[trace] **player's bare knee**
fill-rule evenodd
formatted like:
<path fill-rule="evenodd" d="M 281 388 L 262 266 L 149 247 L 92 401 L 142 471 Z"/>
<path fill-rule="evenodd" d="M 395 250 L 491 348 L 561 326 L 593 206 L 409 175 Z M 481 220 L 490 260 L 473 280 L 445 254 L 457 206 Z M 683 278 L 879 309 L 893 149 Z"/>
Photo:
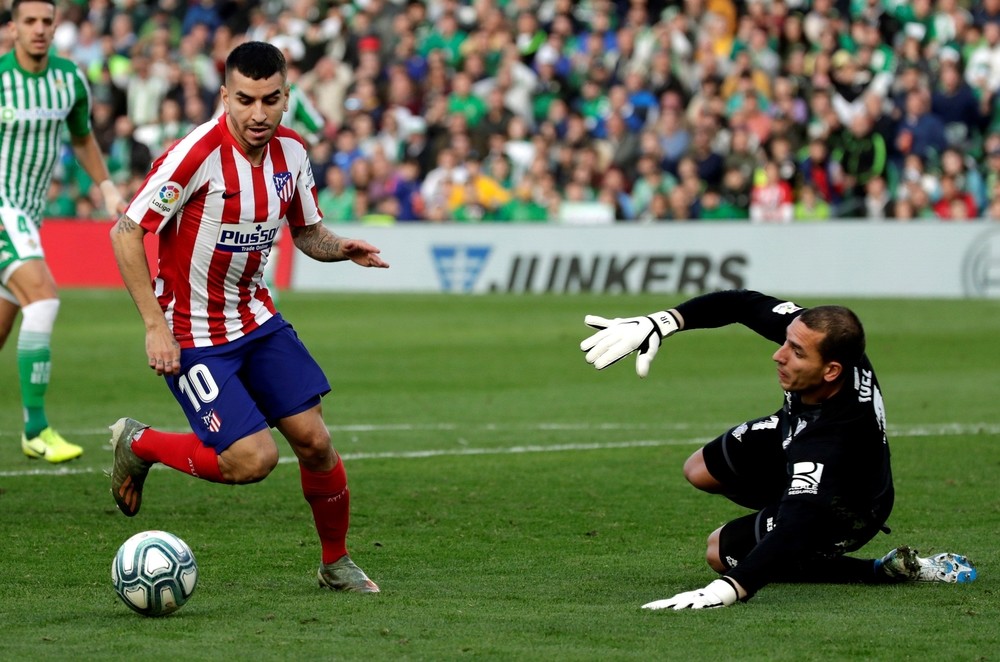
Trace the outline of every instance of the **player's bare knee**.
<path fill-rule="evenodd" d="M 235 483 L 244 484 L 259 482 L 268 476 L 278 464 L 278 454 L 276 448 L 272 449 L 266 449 L 262 452 L 254 456 L 244 458 L 240 464 L 232 468 L 231 476 L 227 476 Z"/>
<path fill-rule="evenodd" d="M 299 460 L 307 468 L 313 470 L 327 470 L 333 467 L 336 456 L 329 433 L 324 425 L 306 433 L 289 436 L 288 441 Z"/>
<path fill-rule="evenodd" d="M 20 309 L 17 303 L 5 298 L 9 293 L 5 295 L 3 291 L 0 291 L 0 349 L 2 349 L 11 333 L 15 319 Z"/>
<path fill-rule="evenodd" d="M 229 482 L 236 484 L 244 484 L 258 482 L 268 476 L 278 463 L 278 449 L 268 432 L 266 437 L 256 435 L 242 439 L 234 444 L 219 456 L 219 464 L 223 477 Z"/>
<path fill-rule="evenodd" d="M 331 469 L 336 461 L 336 454 L 330 442 L 329 437 L 327 437 L 325 442 L 321 439 L 315 439 L 306 444 L 296 446 L 296 453 L 301 463 L 307 468 L 318 471 Z"/>
<path fill-rule="evenodd" d="M 700 448 L 688 458 L 685 463 L 683 469 L 685 479 L 692 485 L 700 490 L 716 494 L 721 486 L 717 480 L 711 474 L 705 464 L 703 452 Z"/>
<path fill-rule="evenodd" d="M 721 532 L 721 527 L 714 531 L 708 536 L 706 550 L 706 562 L 712 569 L 721 574 L 729 570 L 723 562 L 720 555 L 720 549 L 719 544 Z"/>

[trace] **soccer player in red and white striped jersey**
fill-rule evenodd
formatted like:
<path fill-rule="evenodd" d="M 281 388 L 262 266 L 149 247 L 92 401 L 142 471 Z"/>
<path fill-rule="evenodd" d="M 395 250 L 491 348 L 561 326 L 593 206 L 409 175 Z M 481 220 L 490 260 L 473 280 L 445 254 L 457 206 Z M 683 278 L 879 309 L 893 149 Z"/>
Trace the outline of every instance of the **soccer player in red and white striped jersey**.
<path fill-rule="evenodd" d="M 279 429 L 299 459 L 303 493 L 312 510 L 321 543 L 320 585 L 329 589 L 368 593 L 379 589 L 348 556 L 346 546 L 349 512 L 349 494 L 343 462 L 333 448 L 322 416 L 321 399 L 331 388 L 319 366 L 275 307 L 262 274 L 280 227 L 287 222 L 297 249 L 319 261 L 352 261 L 363 267 L 388 268 L 377 248 L 363 241 L 337 236 L 321 222 L 314 179 L 303 140 L 295 132 L 279 125 L 288 102 L 287 64 L 279 50 L 263 42 L 248 42 L 237 47 L 228 57 L 222 96 L 225 114 L 194 129 L 159 158 L 110 235 L 120 271 L 146 328 L 146 350 L 150 369 L 163 376 L 191 423 L 193 432 L 180 434 L 161 432 L 128 417 L 111 426 L 115 453 L 111 490 L 121 512 L 132 517 L 139 511 L 144 480 L 152 463 L 159 462 L 204 480 L 234 484 L 260 481 L 278 464 L 278 450 L 270 428 Z M 151 280 L 143 242 L 145 233 L 156 233 L 159 243 L 158 274 Z"/>

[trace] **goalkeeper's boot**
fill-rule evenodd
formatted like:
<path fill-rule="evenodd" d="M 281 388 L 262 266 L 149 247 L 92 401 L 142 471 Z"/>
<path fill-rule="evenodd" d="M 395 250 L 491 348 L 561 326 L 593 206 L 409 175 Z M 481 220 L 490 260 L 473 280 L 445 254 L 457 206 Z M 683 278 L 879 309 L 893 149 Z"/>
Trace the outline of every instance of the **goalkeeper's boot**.
<path fill-rule="evenodd" d="M 83 452 L 83 448 L 67 441 L 57 432 L 48 426 L 35 437 L 28 439 L 22 432 L 22 450 L 27 457 L 33 459 L 44 459 L 52 463 L 59 463 L 78 458 Z"/>
<path fill-rule="evenodd" d="M 111 491 L 119 510 L 127 516 L 131 517 L 137 514 L 141 505 L 143 483 L 152 464 L 138 457 L 131 448 L 136 434 L 150 427 L 130 418 L 121 418 L 111 426 L 111 443 L 114 459 L 110 474 L 111 480 Z"/>
<path fill-rule="evenodd" d="M 318 571 L 318 580 L 320 588 L 328 588 L 335 591 L 362 593 L 378 593 L 381 589 L 346 555 L 331 564 L 321 564 Z"/>
<path fill-rule="evenodd" d="M 904 546 L 891 550 L 877 563 L 884 573 L 891 578 L 910 581 L 953 583 L 967 583 L 976 580 L 977 572 L 972 562 L 964 556 L 951 553 L 942 553 L 926 558 L 918 556 L 917 550 Z"/>

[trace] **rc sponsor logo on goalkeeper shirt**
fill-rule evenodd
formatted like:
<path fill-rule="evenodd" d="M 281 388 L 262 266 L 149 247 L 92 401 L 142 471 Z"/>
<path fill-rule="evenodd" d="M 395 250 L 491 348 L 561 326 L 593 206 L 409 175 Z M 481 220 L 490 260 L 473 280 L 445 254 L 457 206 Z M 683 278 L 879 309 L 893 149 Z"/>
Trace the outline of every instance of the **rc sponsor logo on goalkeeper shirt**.
<path fill-rule="evenodd" d="M 793 475 L 788 488 L 788 495 L 792 496 L 806 494 L 817 495 L 822 476 L 824 467 L 823 463 L 809 462 L 796 462 L 793 466 Z"/>

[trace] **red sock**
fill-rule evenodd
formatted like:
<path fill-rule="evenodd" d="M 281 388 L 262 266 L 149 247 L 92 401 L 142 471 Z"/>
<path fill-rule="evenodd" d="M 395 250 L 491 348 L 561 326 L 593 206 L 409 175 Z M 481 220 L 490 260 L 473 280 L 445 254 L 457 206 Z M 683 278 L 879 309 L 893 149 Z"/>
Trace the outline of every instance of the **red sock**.
<path fill-rule="evenodd" d="M 222 476 L 218 462 L 218 457 L 214 449 L 204 445 L 194 433 L 165 433 L 147 427 L 132 443 L 132 449 L 141 459 L 151 462 L 159 462 L 190 475 L 212 482 L 222 483 L 227 482 Z"/>
<path fill-rule="evenodd" d="M 347 553 L 346 544 L 346 537 L 349 524 L 349 495 L 346 472 L 342 461 L 338 456 L 336 466 L 328 472 L 312 472 L 300 466 L 301 481 L 304 495 L 312 510 L 315 523 L 322 547 L 322 560 L 323 564 L 332 563 Z"/>

